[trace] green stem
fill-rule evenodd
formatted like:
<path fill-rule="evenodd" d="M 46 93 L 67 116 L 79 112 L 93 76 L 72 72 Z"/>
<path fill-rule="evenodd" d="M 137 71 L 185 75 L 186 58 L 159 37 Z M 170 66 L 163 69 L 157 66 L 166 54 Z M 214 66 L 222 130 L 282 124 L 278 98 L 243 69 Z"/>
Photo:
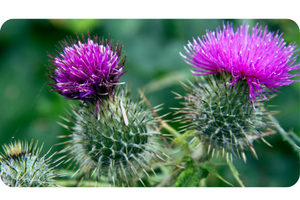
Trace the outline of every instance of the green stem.
<path fill-rule="evenodd" d="M 294 140 L 298 142 L 299 145 L 300 143 L 300 139 L 298 135 L 293 132 L 290 132 L 289 134 Z"/>
<path fill-rule="evenodd" d="M 203 163 L 211 158 L 211 156 L 208 151 L 208 148 L 209 142 L 204 142 L 203 144 L 199 145 L 192 154 L 191 157 L 196 163 Z"/>
<path fill-rule="evenodd" d="M 182 135 L 178 132 L 168 124 L 166 122 L 162 121 L 160 122 L 163 128 L 164 128 L 171 134 L 176 138 L 180 138 L 181 136 Z"/>
<path fill-rule="evenodd" d="M 293 140 L 293 139 L 289 137 L 287 132 L 280 126 L 278 121 L 271 115 L 269 115 L 270 120 L 274 123 L 274 125 L 280 134 L 283 138 L 285 140 L 289 143 L 290 143 L 292 147 L 299 155 L 300 157 L 300 151 L 298 147 L 297 149 L 297 146 Z"/>

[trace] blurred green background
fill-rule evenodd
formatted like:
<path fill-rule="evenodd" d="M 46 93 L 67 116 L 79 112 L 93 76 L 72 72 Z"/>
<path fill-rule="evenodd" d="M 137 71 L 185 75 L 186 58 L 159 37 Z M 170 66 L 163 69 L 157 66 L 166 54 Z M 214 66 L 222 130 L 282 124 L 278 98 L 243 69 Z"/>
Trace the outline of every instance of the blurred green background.
<path fill-rule="evenodd" d="M 63 99 L 57 93 L 49 92 L 50 88 L 45 83 L 50 81 L 45 75 L 47 71 L 44 65 L 48 63 L 47 52 L 55 52 L 57 43 L 70 35 L 74 37 L 75 33 L 87 35 L 88 30 L 91 35 L 106 36 L 110 35 L 116 41 L 123 42 L 123 51 L 127 56 L 128 60 L 123 68 L 130 70 L 120 79 L 131 83 L 134 94 L 138 88 L 144 88 L 147 98 L 151 100 L 152 105 L 164 103 L 164 109 L 158 113 L 162 115 L 171 111 L 169 107 L 180 107 L 179 100 L 175 100 L 172 91 L 184 94 L 184 90 L 179 86 L 179 81 L 191 80 L 190 66 L 181 59 L 179 52 L 185 53 L 183 46 L 194 37 L 205 35 L 205 29 L 215 30 L 217 26 L 222 26 L 222 21 L 229 21 L 226 19 L 112 19 L 59 19 L 41 20 L 13 19 L 7 21 L 2 25 L 0 34 L 0 145 L 7 143 L 15 139 L 39 140 L 40 144 L 45 142 L 43 154 L 54 144 L 63 141 L 56 136 L 68 134 L 66 130 L 56 123 L 64 121 L 58 116 L 65 116 L 65 110 L 69 109 L 68 102 Z M 283 187 L 291 186 L 299 180 L 299 158 L 292 148 L 284 141 L 280 135 L 276 134 L 265 138 L 273 145 L 273 149 L 260 141 L 254 143 L 259 159 L 257 161 L 250 152 L 246 152 L 247 160 L 246 165 L 241 159 L 235 159 L 234 162 L 245 185 L 254 187 L 277 186 Z M 300 131 L 299 126 L 300 119 L 299 112 L 300 83 L 293 83 L 292 85 L 283 87 L 280 94 L 268 103 L 277 107 L 271 109 L 281 112 L 275 116 L 286 131 L 292 130 L 299 136 Z M 287 19 L 249 20 L 233 19 L 235 28 L 245 21 L 254 27 L 257 22 L 262 26 L 268 25 L 269 31 L 277 31 L 284 32 L 283 37 L 287 43 L 296 42 L 299 46 L 299 28 L 295 22 Z M 228 167 L 223 159 L 219 158 L 214 160 L 218 165 L 217 170 L 227 180 L 237 185 Z M 206 186 L 229 186 L 213 176 L 209 176 Z M 52 152 L 59 150 L 61 146 L 54 146 Z M 172 119 L 171 114 L 164 119 Z M 176 128 L 177 124 L 170 124 Z"/>

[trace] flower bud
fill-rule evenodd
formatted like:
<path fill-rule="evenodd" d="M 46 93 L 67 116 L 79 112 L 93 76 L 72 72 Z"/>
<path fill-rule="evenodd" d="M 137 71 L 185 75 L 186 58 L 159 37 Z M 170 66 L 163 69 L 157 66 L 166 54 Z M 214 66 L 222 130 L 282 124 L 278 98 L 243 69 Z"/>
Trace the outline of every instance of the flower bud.
<path fill-rule="evenodd" d="M 199 80 L 195 78 L 195 86 L 192 82 L 190 87 L 183 84 L 188 94 L 185 96 L 178 96 L 185 99 L 184 107 L 178 110 L 184 115 L 179 117 L 181 121 L 183 121 L 187 124 L 183 130 L 198 130 L 194 136 L 195 137 L 199 137 L 202 142 L 208 143 L 208 152 L 212 151 L 213 155 L 217 149 L 218 153 L 221 149 L 223 155 L 228 152 L 233 153 L 237 152 L 239 157 L 239 150 L 243 158 L 246 162 L 244 151 L 248 146 L 256 156 L 253 146 L 253 140 L 257 138 L 261 138 L 261 131 L 267 125 L 264 117 L 266 113 L 263 107 L 263 100 L 259 100 L 255 105 L 255 110 L 253 104 L 249 101 L 247 92 L 248 86 L 247 82 L 242 80 L 237 81 L 236 87 L 228 87 L 227 83 L 231 81 L 231 73 L 222 73 L 220 74 L 202 77 L 203 83 L 199 82 Z"/>
<path fill-rule="evenodd" d="M 148 175 L 146 170 L 151 168 L 150 160 L 159 157 L 157 148 L 154 137 L 161 134 L 152 127 L 157 122 L 139 97 L 133 102 L 128 91 L 123 95 L 123 91 L 118 90 L 113 98 L 110 98 L 105 104 L 99 104 L 100 110 L 99 115 L 92 115 L 94 108 L 93 104 L 89 103 L 84 104 L 78 107 L 73 106 L 73 114 L 72 119 L 68 120 L 72 125 L 66 126 L 72 133 L 69 137 L 71 138 L 70 145 L 65 148 L 74 158 L 74 160 L 84 172 L 90 171 L 92 176 L 95 172 L 98 180 L 102 176 L 107 177 L 109 182 L 114 184 L 126 182 L 128 186 L 130 181 L 137 176 L 142 183 L 139 173 L 141 169 Z"/>
<path fill-rule="evenodd" d="M 39 157 L 42 147 L 37 148 L 38 143 L 37 141 L 33 147 L 33 140 L 29 145 L 27 141 L 23 142 L 19 141 L 15 141 L 15 142 L 8 145 L 4 144 L 3 148 L 5 152 L 5 154 L 0 155 L 0 162 L 1 166 L 0 171 L 0 176 L 3 182 L 7 185 L 11 187 L 56 187 L 54 178 L 58 176 L 58 175 L 54 173 L 54 169 L 49 164 L 51 156 L 46 159 L 46 155 Z"/>

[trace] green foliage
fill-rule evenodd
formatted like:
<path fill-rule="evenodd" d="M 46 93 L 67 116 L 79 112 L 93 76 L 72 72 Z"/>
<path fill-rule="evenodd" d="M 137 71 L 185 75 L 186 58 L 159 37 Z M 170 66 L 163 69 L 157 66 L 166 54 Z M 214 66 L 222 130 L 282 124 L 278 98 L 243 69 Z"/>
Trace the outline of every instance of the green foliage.
<path fill-rule="evenodd" d="M 200 183 L 200 180 L 207 177 L 209 173 L 208 172 L 206 169 L 201 167 L 194 164 L 193 160 L 189 158 L 185 158 L 184 161 L 185 159 L 187 163 L 186 165 L 186 169 L 180 173 L 179 177 L 178 178 L 174 187 L 198 187 Z"/>
<path fill-rule="evenodd" d="M 214 176 L 215 176 L 229 185 L 233 186 L 232 184 L 227 181 L 221 176 L 218 173 L 213 164 L 207 162 L 201 163 L 196 164 L 192 158 L 188 156 L 184 156 L 182 160 L 183 163 L 186 163 L 185 170 L 182 171 L 177 179 L 176 184 L 173 186 L 178 187 L 196 187 L 201 186 L 201 179 L 207 178 L 210 173 Z"/>
<path fill-rule="evenodd" d="M 208 174 L 208 172 L 206 169 L 200 168 L 190 167 L 182 172 L 178 178 L 176 183 L 174 187 L 198 187 L 201 179 L 204 178 L 206 178 Z"/>

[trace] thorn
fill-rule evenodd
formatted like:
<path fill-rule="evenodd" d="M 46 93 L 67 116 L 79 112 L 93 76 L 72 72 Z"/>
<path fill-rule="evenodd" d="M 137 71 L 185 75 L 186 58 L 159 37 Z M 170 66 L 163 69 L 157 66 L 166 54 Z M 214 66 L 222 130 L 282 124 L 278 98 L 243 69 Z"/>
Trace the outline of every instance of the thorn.
<path fill-rule="evenodd" d="M 215 147 L 212 152 L 212 157 L 214 157 L 215 149 Z"/>
<path fill-rule="evenodd" d="M 84 177 L 83 175 L 79 182 L 77 182 L 77 186 L 75 187 L 78 187 L 82 182 L 84 178 Z"/>
<path fill-rule="evenodd" d="M 60 118 L 67 122 L 70 122 L 70 120 L 65 118 L 66 117 L 60 116 L 59 115 Z"/>
<path fill-rule="evenodd" d="M 100 118 L 100 111 L 98 111 L 97 114 L 97 119 L 99 122 Z"/>
<path fill-rule="evenodd" d="M 157 157 L 164 161 L 166 161 L 158 155 L 156 155 Z"/>
<path fill-rule="evenodd" d="M 241 158 L 237 147 L 236 152 L 237 150 L 237 154 L 240 160 L 240 158 Z"/>
<path fill-rule="evenodd" d="M 226 152 L 226 159 L 229 160 L 229 154 L 230 153 Z M 231 160 L 231 162 L 232 162 L 232 161 Z"/>
<path fill-rule="evenodd" d="M 115 186 L 115 182 L 113 174 L 112 176 L 113 186 Z"/>
<path fill-rule="evenodd" d="M 126 182 L 128 187 L 130 187 L 129 183 L 127 178 L 125 178 Z"/>
<path fill-rule="evenodd" d="M 250 148 L 252 152 L 256 158 L 257 160 L 258 158 L 258 157 L 253 146 L 250 146 Z"/>
<path fill-rule="evenodd" d="M 220 151 L 218 149 L 217 153 L 216 158 L 218 158 Z"/>
<path fill-rule="evenodd" d="M 157 177 L 157 176 L 153 168 L 151 168 L 152 171 L 156 177 Z"/>
<path fill-rule="evenodd" d="M 140 177 L 139 179 L 141 183 L 142 183 L 145 188 L 146 186 L 145 185 L 141 179 Z"/>
<path fill-rule="evenodd" d="M 195 137 L 188 143 L 190 144 L 197 138 Z"/>
<path fill-rule="evenodd" d="M 211 153 L 210 152 L 211 145 L 208 146 L 208 150 L 207 154 Z"/>
<path fill-rule="evenodd" d="M 72 178 L 81 170 L 79 169 L 70 177 Z"/>
<path fill-rule="evenodd" d="M 66 142 L 56 143 L 55 146 L 60 145 L 67 144 L 68 143 L 72 143 L 72 141 L 64 141 Z"/>
<path fill-rule="evenodd" d="M 123 117 L 125 125 L 128 126 L 128 119 L 124 108 L 122 103 L 122 99 L 120 97 L 120 102 L 121 110 Z"/>
<path fill-rule="evenodd" d="M 195 147 L 198 148 L 202 143 L 201 142 Z"/>
<path fill-rule="evenodd" d="M 149 174 L 148 174 L 144 168 L 143 169 L 144 173 L 150 178 Z"/>
<path fill-rule="evenodd" d="M 61 160 L 65 158 L 66 156 L 67 158 L 67 155 L 63 155 L 65 156 L 62 156 L 57 159 L 53 162 L 53 164 L 56 163 Z"/>
<path fill-rule="evenodd" d="M 274 147 L 272 145 L 267 142 L 264 138 L 261 138 L 262 141 L 266 144 L 271 147 Z"/>
<path fill-rule="evenodd" d="M 70 130 L 70 128 L 66 125 L 59 122 L 57 122 L 57 123 L 68 130 Z"/>
<path fill-rule="evenodd" d="M 182 169 L 187 169 L 185 167 L 174 164 L 174 166 L 175 166 Z"/>
<path fill-rule="evenodd" d="M 246 163 L 246 157 L 244 152 L 242 150 L 242 154 L 241 152 L 244 162 Z"/>
<path fill-rule="evenodd" d="M 168 155 L 162 152 L 163 155 L 170 159 L 171 159 Z"/>
<path fill-rule="evenodd" d="M 92 173 L 91 176 L 93 176 L 97 169 L 98 168 L 95 168 Z"/>
<path fill-rule="evenodd" d="M 182 98 L 182 95 L 179 94 L 173 91 L 170 91 L 177 96 L 177 97 Z"/>
<path fill-rule="evenodd" d="M 57 138 L 63 138 L 70 137 L 70 135 L 59 135 L 61 136 L 57 136 Z"/>

